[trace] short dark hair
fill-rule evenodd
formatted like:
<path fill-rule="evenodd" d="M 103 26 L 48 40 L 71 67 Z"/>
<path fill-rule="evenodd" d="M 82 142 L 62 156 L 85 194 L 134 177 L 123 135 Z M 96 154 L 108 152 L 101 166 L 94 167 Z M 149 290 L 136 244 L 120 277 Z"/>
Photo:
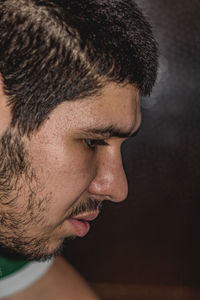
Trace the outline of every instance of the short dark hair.
<path fill-rule="evenodd" d="M 5 92 L 9 97 L 9 103 L 12 108 L 12 126 L 18 126 L 22 134 L 29 133 L 38 127 L 47 116 L 59 103 L 96 94 L 108 82 L 136 84 L 143 95 L 150 94 L 156 77 L 157 63 L 157 46 L 152 33 L 151 27 L 135 3 L 131 0 L 0 0 L 0 72 L 3 78 Z"/>

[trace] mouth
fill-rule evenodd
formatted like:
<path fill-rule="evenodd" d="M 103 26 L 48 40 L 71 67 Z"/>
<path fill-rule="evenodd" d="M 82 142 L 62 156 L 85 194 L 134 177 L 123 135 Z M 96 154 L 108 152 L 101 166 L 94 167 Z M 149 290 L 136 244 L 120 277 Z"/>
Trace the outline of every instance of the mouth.
<path fill-rule="evenodd" d="M 73 227 L 74 231 L 75 229 L 75 234 L 80 237 L 82 237 L 86 235 L 89 231 L 90 230 L 90 226 L 89 221 L 94 221 L 92 220 L 96 219 L 99 214 L 99 212 L 97 211 L 93 212 L 85 212 L 74 217 L 68 219 L 68 220 Z"/>

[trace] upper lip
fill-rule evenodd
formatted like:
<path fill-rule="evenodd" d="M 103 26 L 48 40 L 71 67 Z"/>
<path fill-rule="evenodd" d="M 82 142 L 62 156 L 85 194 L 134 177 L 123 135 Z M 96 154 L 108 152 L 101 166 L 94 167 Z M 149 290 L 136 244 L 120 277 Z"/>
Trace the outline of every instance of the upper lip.
<path fill-rule="evenodd" d="M 86 221 L 91 221 L 97 218 L 99 214 L 99 211 L 95 211 L 91 212 L 85 212 L 74 217 L 72 218 L 74 219 Z"/>

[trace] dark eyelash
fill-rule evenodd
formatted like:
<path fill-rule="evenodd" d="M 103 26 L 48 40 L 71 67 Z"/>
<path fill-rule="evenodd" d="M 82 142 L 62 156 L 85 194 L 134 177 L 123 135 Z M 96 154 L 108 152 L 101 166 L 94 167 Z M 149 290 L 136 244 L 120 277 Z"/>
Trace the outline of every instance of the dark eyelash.
<path fill-rule="evenodd" d="M 108 143 L 104 140 L 87 139 L 85 139 L 85 142 L 89 149 L 94 150 L 95 150 L 96 146 L 101 145 L 108 145 Z M 88 141 L 91 141 L 91 144 L 89 145 Z"/>

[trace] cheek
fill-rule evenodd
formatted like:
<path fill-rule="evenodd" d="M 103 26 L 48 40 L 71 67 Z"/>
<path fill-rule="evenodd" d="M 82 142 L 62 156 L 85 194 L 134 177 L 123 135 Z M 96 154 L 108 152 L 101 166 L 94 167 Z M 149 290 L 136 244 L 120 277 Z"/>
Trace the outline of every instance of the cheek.
<path fill-rule="evenodd" d="M 41 143 L 39 147 L 32 147 L 31 156 L 31 162 L 39 182 L 42 193 L 51 199 L 50 215 L 52 213 L 54 218 L 61 217 L 69 207 L 81 197 L 85 198 L 84 193 L 87 194 L 87 189 L 94 177 L 95 173 L 95 163 L 94 156 L 82 146 L 75 146 L 68 144 L 68 146 L 61 146 L 53 144 L 47 144 Z"/>
<path fill-rule="evenodd" d="M 60 156 L 54 160 L 53 159 L 48 163 L 49 167 L 45 170 L 46 183 L 53 184 L 56 192 L 60 195 L 64 190 L 65 196 L 69 197 L 73 195 L 73 194 L 77 195 L 81 193 L 86 190 L 88 186 L 93 179 L 94 173 L 94 169 L 93 165 L 88 157 L 74 151 L 73 155 L 63 156 L 65 157 Z M 50 184 L 47 188 L 51 188 Z"/>
<path fill-rule="evenodd" d="M 70 178 L 74 178 L 77 176 L 82 176 L 83 178 L 92 176 L 93 172 L 93 168 L 94 164 L 93 157 L 88 151 L 86 151 L 80 147 L 71 147 L 69 146 L 65 148 L 52 145 L 48 145 L 48 147 L 40 148 L 39 155 L 37 161 L 37 169 L 40 169 L 48 177 L 54 177 L 58 176 L 59 178 L 64 180 L 66 177 L 69 181 Z"/>

